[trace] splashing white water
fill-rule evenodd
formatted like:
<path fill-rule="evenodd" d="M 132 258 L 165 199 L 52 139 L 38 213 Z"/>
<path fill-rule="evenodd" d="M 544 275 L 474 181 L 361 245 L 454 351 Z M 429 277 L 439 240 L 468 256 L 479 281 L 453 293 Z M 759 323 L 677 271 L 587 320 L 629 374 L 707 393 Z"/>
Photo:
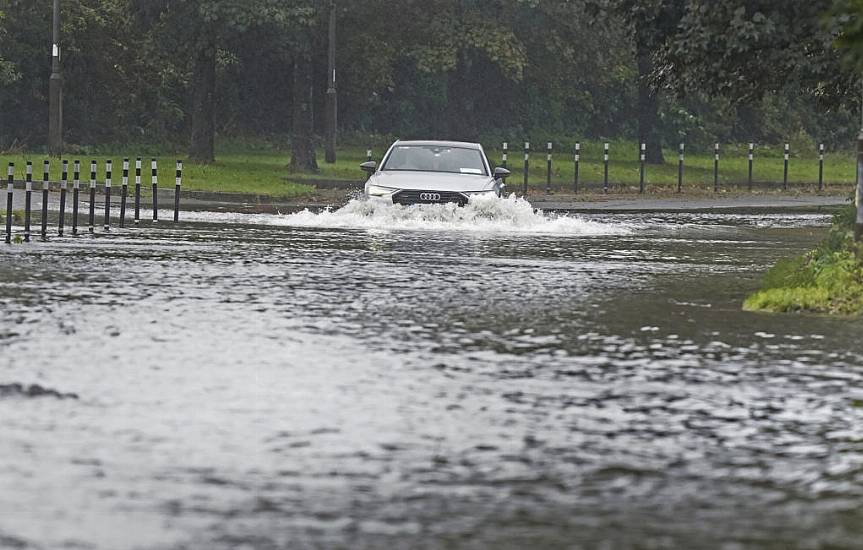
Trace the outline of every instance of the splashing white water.
<path fill-rule="evenodd" d="M 529 202 L 512 194 L 509 198 L 485 197 L 472 197 L 468 205 L 460 207 L 455 204 L 434 204 L 403 206 L 379 199 L 354 199 L 342 208 L 317 212 L 306 210 L 289 215 L 236 214 L 201 212 L 184 214 L 184 219 L 209 222 L 224 221 L 239 223 L 296 227 L 392 230 L 447 230 L 454 231 L 589 235 L 616 235 L 632 233 L 632 224 L 616 222 L 610 223 L 586 220 L 577 216 L 549 214 L 533 208 Z"/>

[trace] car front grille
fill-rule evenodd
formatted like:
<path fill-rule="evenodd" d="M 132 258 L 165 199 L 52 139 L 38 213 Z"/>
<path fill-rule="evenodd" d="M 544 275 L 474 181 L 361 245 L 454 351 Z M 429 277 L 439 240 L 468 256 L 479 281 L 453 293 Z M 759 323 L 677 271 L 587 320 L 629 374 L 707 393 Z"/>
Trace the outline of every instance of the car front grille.
<path fill-rule="evenodd" d="M 395 193 L 392 198 L 394 204 L 408 205 L 421 204 L 456 203 L 460 206 L 466 205 L 468 201 L 467 196 L 461 193 L 449 191 L 402 190 Z"/>

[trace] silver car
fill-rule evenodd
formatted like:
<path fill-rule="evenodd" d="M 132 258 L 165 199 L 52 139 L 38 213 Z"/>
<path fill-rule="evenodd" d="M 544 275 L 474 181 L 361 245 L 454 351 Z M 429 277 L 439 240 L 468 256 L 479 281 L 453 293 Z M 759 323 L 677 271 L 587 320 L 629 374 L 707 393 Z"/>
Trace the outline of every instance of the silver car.
<path fill-rule="evenodd" d="M 365 185 L 365 196 L 391 199 L 394 204 L 408 205 L 419 204 L 454 203 L 464 206 L 473 195 L 488 195 L 503 196 L 505 188 L 505 178 L 511 173 L 503 167 L 492 171 L 482 146 L 476 143 L 441 141 L 396 141 L 388 150 L 380 166 L 374 161 L 363 163 L 360 167 L 370 175 Z"/>

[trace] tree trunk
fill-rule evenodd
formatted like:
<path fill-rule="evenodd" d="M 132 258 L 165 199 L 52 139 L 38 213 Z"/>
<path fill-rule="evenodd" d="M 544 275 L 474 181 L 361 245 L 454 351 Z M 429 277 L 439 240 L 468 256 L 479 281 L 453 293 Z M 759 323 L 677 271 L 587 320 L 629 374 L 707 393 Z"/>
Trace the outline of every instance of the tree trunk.
<path fill-rule="evenodd" d="M 308 52 L 299 52 L 294 56 L 293 67 L 292 154 L 290 165 L 291 172 L 318 172 L 319 170 L 316 158 L 314 135 L 313 82 L 313 73 L 311 57 Z"/>
<path fill-rule="evenodd" d="M 648 164 L 664 164 L 664 158 L 662 150 L 662 141 L 659 129 L 659 112 L 657 95 L 649 81 L 653 69 L 649 48 L 636 37 L 637 42 L 638 92 L 638 127 L 639 143 L 646 143 L 646 160 Z"/>
<path fill-rule="evenodd" d="M 449 75 L 447 85 L 447 126 L 448 134 L 445 139 L 465 141 L 477 141 L 478 133 L 474 109 L 473 96 L 475 87 L 470 85 L 471 62 L 467 51 L 463 50 L 457 53 L 458 58 L 455 70 Z"/>
<path fill-rule="evenodd" d="M 215 104 L 216 82 L 216 44 L 210 43 L 200 50 L 195 61 L 192 80 L 191 139 L 189 154 L 190 159 L 203 163 L 211 163 L 215 161 L 215 152 L 214 148 L 215 136 Z"/>

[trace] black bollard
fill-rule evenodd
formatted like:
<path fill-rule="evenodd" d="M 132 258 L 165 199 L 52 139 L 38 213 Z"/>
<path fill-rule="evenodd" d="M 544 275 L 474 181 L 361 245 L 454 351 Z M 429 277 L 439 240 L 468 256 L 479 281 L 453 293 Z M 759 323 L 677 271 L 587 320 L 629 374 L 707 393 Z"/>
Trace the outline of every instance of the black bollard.
<path fill-rule="evenodd" d="M 574 172 L 573 189 L 574 195 L 578 193 L 579 182 L 580 176 L 580 143 L 577 142 L 575 145 L 574 160 Z"/>
<path fill-rule="evenodd" d="M 645 178 L 645 171 L 646 149 L 646 144 L 642 143 L 640 147 L 640 174 L 639 193 L 642 194 L 644 193 Z"/>
<path fill-rule="evenodd" d="M 140 203 L 141 195 L 142 173 L 142 158 L 138 157 L 136 160 L 135 176 L 134 221 L 136 225 L 140 223 Z"/>
<path fill-rule="evenodd" d="M 151 170 L 152 198 L 153 212 L 152 214 L 154 223 L 158 222 L 158 172 L 157 161 L 154 157 L 151 162 Z"/>
<path fill-rule="evenodd" d="M 31 222 L 32 190 L 32 162 L 28 161 L 26 166 L 25 209 L 25 233 L 24 238 L 25 242 L 30 242 Z"/>
<path fill-rule="evenodd" d="M 58 236 L 62 237 L 64 234 L 66 201 L 67 197 L 68 175 L 68 160 L 62 160 L 62 167 L 60 187 L 60 207 L 58 225 Z"/>
<path fill-rule="evenodd" d="M 79 197 L 80 191 L 80 160 L 75 160 L 73 164 L 73 202 L 72 225 L 72 234 L 77 236 L 78 230 Z"/>
<path fill-rule="evenodd" d="M 111 195 L 112 185 L 112 161 L 107 159 L 106 164 L 105 194 L 105 204 L 104 227 L 105 232 L 110 230 Z"/>
<path fill-rule="evenodd" d="M 6 244 L 11 244 L 12 240 L 12 228 L 13 208 L 14 186 L 14 163 L 10 162 L 8 165 L 7 178 L 8 176 L 7 193 L 6 222 L 5 240 Z"/>
<path fill-rule="evenodd" d="M 720 149 L 720 144 L 715 142 L 714 153 L 714 192 L 719 192 L 719 171 Z"/>
<path fill-rule="evenodd" d="M 546 194 L 551 194 L 552 163 L 552 150 L 553 146 L 551 142 L 547 142 L 547 167 L 546 190 Z"/>
<path fill-rule="evenodd" d="M 178 223 L 179 219 L 180 196 L 182 181 L 182 161 L 177 159 L 176 166 L 175 195 L 174 196 L 174 215 L 173 219 L 174 223 Z"/>
<path fill-rule="evenodd" d="M 527 196 L 528 189 L 529 171 L 529 165 L 530 143 L 525 141 L 524 146 L 524 162 L 523 185 L 523 196 Z"/>
<path fill-rule="evenodd" d="M 50 161 L 46 159 L 43 163 L 42 197 L 41 220 L 41 240 L 47 240 L 48 220 L 48 206 L 50 186 L 49 182 L 50 176 Z"/>
<path fill-rule="evenodd" d="M 502 164 L 501 166 L 506 169 L 507 168 L 508 160 L 508 144 L 507 142 L 503 142 L 502 147 Z"/>
<path fill-rule="evenodd" d="M 748 189 L 751 193 L 753 186 L 753 175 L 754 153 L 754 143 L 750 143 L 748 153 Z"/>
<path fill-rule="evenodd" d="M 824 144 L 819 144 L 819 167 L 818 188 L 819 192 L 823 190 L 823 180 L 824 158 L 824 154 L 825 148 Z"/>
<path fill-rule="evenodd" d="M 679 152 L 678 175 L 678 183 L 677 192 L 682 193 L 684 178 L 685 152 L 685 143 L 679 143 Z"/>
<path fill-rule="evenodd" d="M 119 224 L 120 228 L 125 228 L 125 222 L 126 208 L 128 193 L 129 165 L 129 159 L 126 157 L 123 161 L 123 165 L 121 189 L 121 196 L 120 219 Z"/>
<path fill-rule="evenodd" d="M 790 149 L 790 145 L 786 143 L 784 147 L 784 161 L 783 184 L 783 190 L 787 190 L 788 188 L 789 161 Z"/>
<path fill-rule="evenodd" d="M 604 171 L 603 190 L 606 195 L 609 190 L 609 143 L 604 143 Z"/>
<path fill-rule="evenodd" d="M 95 219 L 96 186 L 97 168 L 97 162 L 93 159 L 91 162 L 90 184 L 89 191 L 89 220 L 88 218 L 89 225 L 88 229 L 90 233 L 94 233 Z"/>

